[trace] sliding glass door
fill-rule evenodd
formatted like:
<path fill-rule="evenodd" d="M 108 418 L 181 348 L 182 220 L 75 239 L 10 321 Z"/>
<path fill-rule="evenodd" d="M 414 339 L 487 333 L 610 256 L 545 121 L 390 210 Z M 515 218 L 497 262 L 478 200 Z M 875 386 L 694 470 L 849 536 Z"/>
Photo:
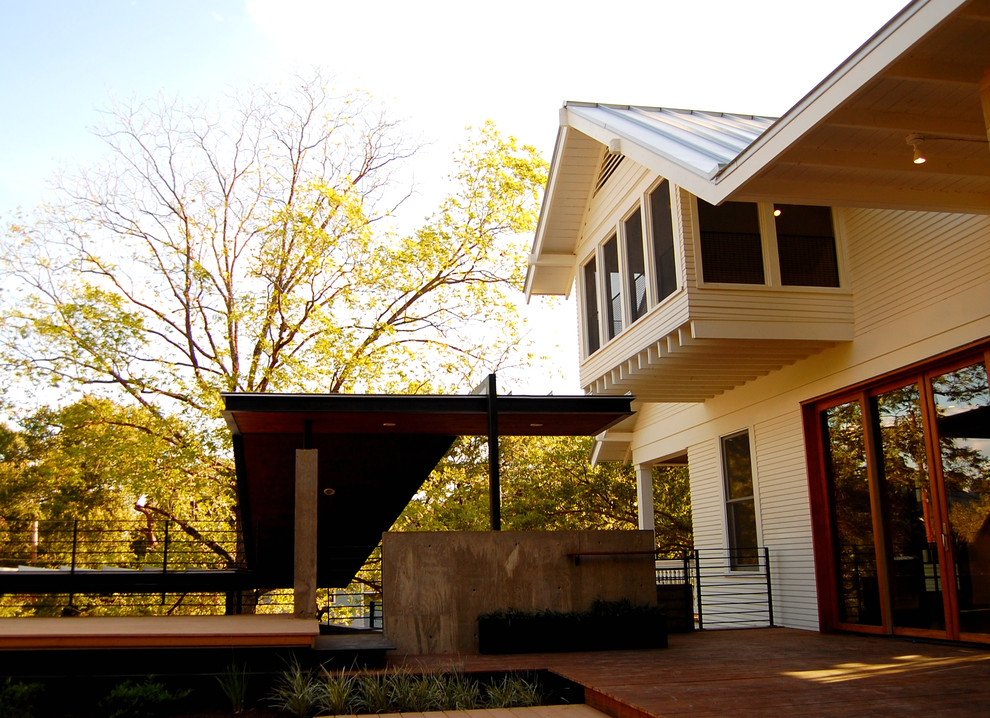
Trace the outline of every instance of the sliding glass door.
<path fill-rule="evenodd" d="M 815 539 L 826 546 L 818 556 L 828 556 L 831 600 L 823 602 L 835 626 L 856 630 L 969 640 L 990 641 L 990 391 L 983 357 L 957 365 L 944 365 L 857 390 L 817 404 L 820 480 L 826 502 L 815 510 L 828 513 L 819 524 L 828 527 Z"/>

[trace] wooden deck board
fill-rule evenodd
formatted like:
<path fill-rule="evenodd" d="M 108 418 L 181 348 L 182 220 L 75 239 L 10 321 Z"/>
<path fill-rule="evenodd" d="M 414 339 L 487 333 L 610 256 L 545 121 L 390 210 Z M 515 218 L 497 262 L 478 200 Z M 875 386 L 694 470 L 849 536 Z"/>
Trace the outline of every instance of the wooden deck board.
<path fill-rule="evenodd" d="M 848 716 L 872 713 L 885 714 L 987 715 L 990 704 L 990 648 L 918 643 L 905 640 L 817 633 L 784 629 L 754 629 L 672 634 L 669 649 L 613 652 L 506 656 L 460 656 L 456 661 L 463 670 L 548 669 L 586 686 L 589 704 L 617 718 L 640 718 L 672 716 Z M 451 665 L 451 656 L 396 658 L 395 662 L 428 666 L 433 662 Z"/>
<path fill-rule="evenodd" d="M 311 646 L 319 635 L 319 623 L 315 620 L 304 620 L 285 615 L 242 615 L 233 616 L 129 617 L 13 618 L 0 618 L 0 649 L 163 647 L 261 646 Z"/>

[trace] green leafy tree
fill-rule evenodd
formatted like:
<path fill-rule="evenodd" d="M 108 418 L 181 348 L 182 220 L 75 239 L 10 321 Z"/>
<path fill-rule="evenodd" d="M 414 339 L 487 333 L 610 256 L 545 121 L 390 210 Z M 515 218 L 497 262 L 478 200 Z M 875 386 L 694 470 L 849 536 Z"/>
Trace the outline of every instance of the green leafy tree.
<path fill-rule="evenodd" d="M 209 505 L 229 504 L 233 472 L 227 428 L 220 419 L 221 392 L 312 391 L 421 391 L 470 386 L 492 369 L 523 358 L 515 300 L 525 266 L 524 233 L 533 230 L 547 166 L 534 149 L 501 136 L 490 122 L 476 131 L 458 155 L 450 194 L 419 230 L 400 236 L 385 226 L 409 191 L 396 185 L 394 172 L 413 152 L 396 125 L 363 94 L 336 95 L 318 71 L 275 88 L 246 90 L 215 108 L 189 107 L 167 100 L 114 107 L 100 133 L 109 152 L 105 162 L 59 179 L 57 202 L 5 226 L 0 260 L 5 290 L 0 345 L 4 364 L 41 395 L 85 399 L 90 412 L 98 395 L 126 408 L 128 427 L 148 437 L 146 462 L 156 455 L 184 457 L 174 464 L 186 486 L 210 475 L 219 483 L 210 494 Z M 148 490 L 143 512 L 176 517 L 191 495 Z M 119 428 L 120 417 L 101 410 L 81 423 L 93 442 Z M 116 506 L 104 487 L 90 490 L 88 501 Z M 63 499 L 76 479 L 67 476 L 56 493 Z M 60 453 L 42 466 L 69 459 Z M 81 508 L 81 496 L 65 505 Z"/>
<path fill-rule="evenodd" d="M 502 525 L 505 530 L 634 529 L 638 524 L 635 474 L 631 466 L 613 462 L 591 466 L 589 459 L 592 439 L 583 437 L 503 437 L 500 442 L 501 452 L 500 481 L 502 500 Z M 486 530 L 490 527 L 487 449 L 486 440 L 479 437 L 465 437 L 458 442 L 395 524 L 395 530 Z M 692 546 L 692 535 L 688 477 L 686 467 L 655 467 L 654 472 L 654 507 L 658 547 L 675 552 Z"/>

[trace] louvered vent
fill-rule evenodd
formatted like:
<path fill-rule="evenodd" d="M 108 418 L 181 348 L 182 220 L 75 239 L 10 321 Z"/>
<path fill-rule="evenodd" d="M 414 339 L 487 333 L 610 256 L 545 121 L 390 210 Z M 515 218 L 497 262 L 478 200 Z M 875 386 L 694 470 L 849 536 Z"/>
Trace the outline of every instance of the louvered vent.
<path fill-rule="evenodd" d="M 604 151 L 601 165 L 594 193 L 595 196 L 601 190 L 624 159 L 624 155 L 617 153 L 613 153 L 606 147 Z"/>

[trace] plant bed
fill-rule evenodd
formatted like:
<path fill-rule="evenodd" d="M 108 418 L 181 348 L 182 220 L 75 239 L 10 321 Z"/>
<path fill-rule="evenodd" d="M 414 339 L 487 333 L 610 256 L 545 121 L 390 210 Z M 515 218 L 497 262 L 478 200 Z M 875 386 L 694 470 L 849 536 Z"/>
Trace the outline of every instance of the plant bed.
<path fill-rule="evenodd" d="M 627 601 L 613 602 L 596 601 L 587 612 L 564 612 L 550 611 L 524 612 L 511 609 L 478 616 L 479 652 L 483 654 L 589 651 L 658 648 L 667 648 L 666 618 L 656 606 L 634 606 Z"/>
<path fill-rule="evenodd" d="M 389 713 L 524 707 L 528 706 L 584 703 L 584 689 L 580 685 L 547 671 L 465 673 L 441 668 L 423 673 L 400 667 L 376 671 L 327 669 L 324 665 L 306 666 L 291 660 L 280 673 L 254 673 L 245 666 L 231 667 L 221 675 L 177 675 L 120 680 L 107 677 L 67 688 L 65 678 L 31 681 L 0 679 L 0 715 L 4 718 L 160 718 L 285 718 L 292 716 Z"/>

